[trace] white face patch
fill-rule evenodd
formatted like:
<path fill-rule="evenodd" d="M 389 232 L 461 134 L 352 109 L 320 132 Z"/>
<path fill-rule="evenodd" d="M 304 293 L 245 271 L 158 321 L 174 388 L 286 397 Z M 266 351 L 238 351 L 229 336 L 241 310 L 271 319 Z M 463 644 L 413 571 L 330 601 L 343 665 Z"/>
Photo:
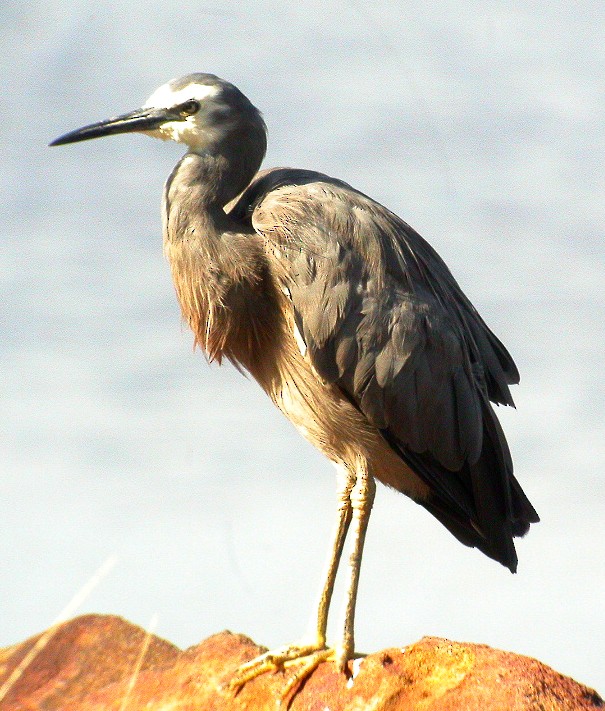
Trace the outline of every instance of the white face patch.
<path fill-rule="evenodd" d="M 171 140 L 185 144 L 194 152 L 203 151 L 205 147 L 212 138 L 210 131 L 211 127 L 202 123 L 198 114 L 194 114 L 183 120 L 167 122 L 157 129 L 146 132 L 150 136 L 166 140 Z M 198 84 L 192 83 L 179 90 L 174 90 L 170 82 L 158 88 L 148 99 L 142 108 L 170 108 L 191 100 L 197 101 L 201 103 L 220 94 L 220 87 L 212 85 Z"/>
<path fill-rule="evenodd" d="M 161 86 L 152 94 L 142 108 L 169 108 L 175 106 L 188 100 L 193 100 L 202 101 L 210 97 L 216 96 L 219 92 L 220 88 L 216 86 L 196 84 L 191 84 L 177 91 L 172 88 L 170 82 Z"/>

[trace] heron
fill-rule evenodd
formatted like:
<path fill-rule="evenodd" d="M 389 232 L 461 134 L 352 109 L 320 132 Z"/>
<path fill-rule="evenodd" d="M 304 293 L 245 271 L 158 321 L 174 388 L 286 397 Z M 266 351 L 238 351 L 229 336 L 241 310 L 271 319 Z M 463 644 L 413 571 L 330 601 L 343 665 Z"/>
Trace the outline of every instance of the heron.
<path fill-rule="evenodd" d="M 184 144 L 187 150 L 166 181 L 162 203 L 163 242 L 183 318 L 210 362 L 226 360 L 251 375 L 297 429 L 335 464 L 337 472 L 337 518 L 316 613 L 315 633 L 307 640 L 269 651 L 239 668 L 232 679 L 234 689 L 269 669 L 297 667 L 288 690 L 326 659 L 346 674 L 355 655 L 354 620 L 362 553 L 377 481 L 404 494 L 426 509 L 463 544 L 473 547 L 515 572 L 518 564 L 513 538 L 523 536 L 539 517 L 515 477 L 509 448 L 491 403 L 514 406 L 509 386 L 519 382 L 519 373 L 509 352 L 484 322 L 436 251 L 397 215 L 343 181 L 310 170 L 279 168 L 259 171 L 267 148 L 267 131 L 261 113 L 236 86 L 211 74 L 195 73 L 165 83 L 138 109 L 67 133 L 50 144 L 55 146 L 116 134 L 136 132 Z M 336 643 L 327 644 L 328 615 L 337 573 L 347 537 L 352 550 L 346 564 L 344 611 Z"/>

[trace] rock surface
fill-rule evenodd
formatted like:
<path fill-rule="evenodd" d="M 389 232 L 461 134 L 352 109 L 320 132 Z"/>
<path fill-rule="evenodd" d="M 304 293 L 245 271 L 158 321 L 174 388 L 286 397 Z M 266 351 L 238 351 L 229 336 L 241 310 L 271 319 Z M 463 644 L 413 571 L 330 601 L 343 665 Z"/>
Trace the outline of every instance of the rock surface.
<path fill-rule="evenodd" d="M 212 711 L 273 710 L 292 670 L 264 674 L 247 683 L 236 696 L 226 688 L 234 669 L 263 650 L 246 637 L 223 631 L 184 651 L 120 618 L 112 616 L 88 615 L 71 620 L 19 644 L 0 651 L 0 711 L 68 710 L 81 711 Z M 604 702 L 596 692 L 558 673 L 536 660 L 483 646 L 427 637 L 408 647 L 383 650 L 355 663 L 356 675 L 351 684 L 328 663 L 322 664 L 290 700 L 292 711 L 486 711 L 494 709 L 510 711 L 561 711 L 605 708 Z"/>

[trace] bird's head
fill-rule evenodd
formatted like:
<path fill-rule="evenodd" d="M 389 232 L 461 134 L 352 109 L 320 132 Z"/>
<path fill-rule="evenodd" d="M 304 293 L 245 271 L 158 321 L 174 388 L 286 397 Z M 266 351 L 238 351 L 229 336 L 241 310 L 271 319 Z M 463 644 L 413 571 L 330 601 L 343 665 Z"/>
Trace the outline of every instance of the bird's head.
<path fill-rule="evenodd" d="M 265 127 L 260 113 L 234 85 L 210 74 L 195 73 L 168 82 L 157 89 L 140 109 L 103 121 L 89 125 L 66 134 L 53 141 L 50 146 L 66 144 L 119 133 L 138 132 L 166 140 L 173 140 L 187 145 L 190 151 L 198 153 L 218 149 L 226 139 L 238 140 L 251 132 L 264 140 Z"/>

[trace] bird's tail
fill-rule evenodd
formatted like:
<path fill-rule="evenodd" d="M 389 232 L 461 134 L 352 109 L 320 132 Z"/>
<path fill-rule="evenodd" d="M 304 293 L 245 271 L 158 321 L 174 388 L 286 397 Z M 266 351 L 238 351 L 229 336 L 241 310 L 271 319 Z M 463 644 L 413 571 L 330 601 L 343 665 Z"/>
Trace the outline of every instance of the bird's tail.
<path fill-rule="evenodd" d="M 429 499 L 417 501 L 438 519 L 456 538 L 466 545 L 476 548 L 515 572 L 517 567 L 517 557 L 513 539 L 527 533 L 531 524 L 539 521 L 539 516 L 514 476 L 511 456 L 501 427 L 490 403 L 485 398 L 482 405 L 483 415 L 483 441 L 481 454 L 473 465 L 467 462 L 459 472 L 449 471 L 429 455 L 399 451 L 406 463 L 427 482 L 457 479 L 455 487 L 439 491 L 433 486 Z M 457 492 L 454 498 L 449 493 L 453 491 Z"/>

